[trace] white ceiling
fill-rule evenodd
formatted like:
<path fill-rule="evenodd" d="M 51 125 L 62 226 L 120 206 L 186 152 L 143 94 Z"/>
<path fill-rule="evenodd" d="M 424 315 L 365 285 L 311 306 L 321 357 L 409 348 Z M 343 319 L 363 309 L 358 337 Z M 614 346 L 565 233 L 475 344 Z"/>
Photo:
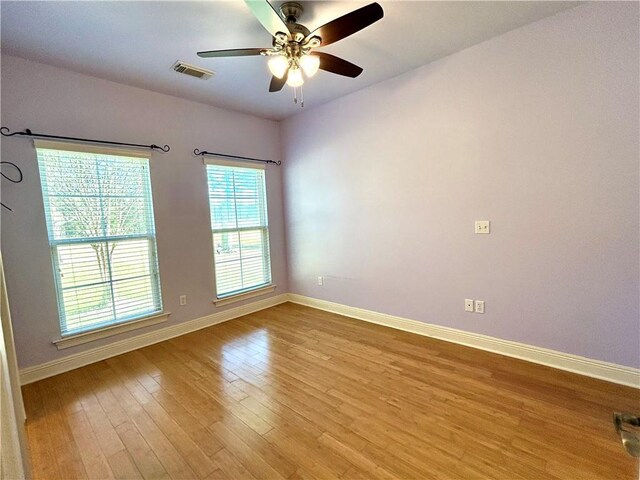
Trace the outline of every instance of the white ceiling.
<path fill-rule="evenodd" d="M 195 52 L 203 50 L 252 47 L 269 47 L 271 38 L 242 1 L 167 2 L 160 1 L 142 2 L 93 1 L 79 2 L 53 1 L 1 1 L 1 22 L 2 52 L 111 80 L 272 119 L 281 119 L 300 111 L 292 102 L 292 90 L 288 87 L 277 93 L 268 93 L 270 77 L 264 57 L 249 57 L 206 59 L 198 58 Z M 365 71 L 355 80 L 321 71 L 304 85 L 305 108 L 309 108 L 405 72 L 513 29 L 575 6 L 580 2 L 546 1 L 477 1 L 381 1 L 385 17 L 366 29 L 323 49 L 363 67 Z M 302 3 L 306 10 L 299 21 L 311 30 L 370 1 L 307 1 Z M 169 68 L 177 59 L 216 71 L 216 76 L 206 81 L 175 73 Z"/>

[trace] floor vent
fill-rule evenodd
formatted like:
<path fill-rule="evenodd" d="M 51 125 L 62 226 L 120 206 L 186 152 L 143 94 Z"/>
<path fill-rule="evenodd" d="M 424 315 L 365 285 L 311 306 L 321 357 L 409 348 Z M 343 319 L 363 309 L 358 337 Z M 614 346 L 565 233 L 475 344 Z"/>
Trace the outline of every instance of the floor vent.
<path fill-rule="evenodd" d="M 215 72 L 191 65 L 181 61 L 177 61 L 177 62 L 173 64 L 171 68 L 176 72 L 181 73 L 205 80 L 211 78 L 215 73 Z"/>

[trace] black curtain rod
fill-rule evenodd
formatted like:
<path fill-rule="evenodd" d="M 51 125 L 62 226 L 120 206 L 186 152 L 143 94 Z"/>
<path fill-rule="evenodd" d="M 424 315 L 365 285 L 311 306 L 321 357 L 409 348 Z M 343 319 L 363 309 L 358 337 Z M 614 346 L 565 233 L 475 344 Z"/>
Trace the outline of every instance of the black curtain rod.
<path fill-rule="evenodd" d="M 67 140 L 92 143 L 112 145 L 146 148 L 153 150 L 157 150 L 165 153 L 170 150 L 169 144 L 162 147 L 154 144 L 148 145 L 118 142 L 100 140 L 79 138 L 74 137 L 58 136 L 33 133 L 29 128 L 21 132 L 16 132 L 10 133 L 10 129 L 6 127 L 0 127 L 0 134 L 3 136 L 9 137 L 17 135 L 21 136 L 25 136 L 33 138 L 53 139 L 60 140 Z"/>
<path fill-rule="evenodd" d="M 262 162 L 260 163 L 270 164 L 281 165 L 281 161 L 258 159 L 250 157 L 237 156 L 233 155 L 211 152 L 205 151 L 201 151 L 196 148 L 193 153 L 197 156 L 203 156 L 207 155 L 212 156 L 217 156 L 236 159 L 245 160 L 256 162 Z"/>

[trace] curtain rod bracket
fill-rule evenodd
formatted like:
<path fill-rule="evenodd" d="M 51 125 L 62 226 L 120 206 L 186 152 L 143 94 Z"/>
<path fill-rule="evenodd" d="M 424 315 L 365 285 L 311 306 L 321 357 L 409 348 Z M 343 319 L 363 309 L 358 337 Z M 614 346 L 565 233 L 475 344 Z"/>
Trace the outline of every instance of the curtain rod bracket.
<path fill-rule="evenodd" d="M 205 155 L 213 156 L 217 156 L 236 159 L 242 160 L 246 160 L 255 162 L 259 162 L 267 164 L 274 164 L 280 166 L 282 162 L 281 161 L 267 160 L 248 157 L 239 156 L 227 154 L 218 153 L 214 152 L 202 151 L 197 148 L 192 152 L 197 156 L 207 156 Z"/>
<path fill-rule="evenodd" d="M 29 128 L 21 132 L 18 131 L 11 133 L 9 127 L 0 127 L 0 133 L 2 136 L 9 137 L 17 135 L 35 138 L 41 138 L 61 140 L 67 140 L 90 143 L 135 147 L 142 148 L 147 148 L 153 150 L 157 150 L 166 153 L 170 150 L 170 145 L 159 146 L 155 144 L 148 145 L 119 142 L 89 139 L 74 137 L 59 136 L 33 133 Z"/>

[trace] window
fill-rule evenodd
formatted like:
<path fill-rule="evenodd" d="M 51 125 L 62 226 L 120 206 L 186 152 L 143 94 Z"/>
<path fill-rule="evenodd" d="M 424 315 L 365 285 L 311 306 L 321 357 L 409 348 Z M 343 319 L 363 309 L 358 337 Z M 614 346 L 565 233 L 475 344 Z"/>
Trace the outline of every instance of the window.
<path fill-rule="evenodd" d="M 136 151 L 122 151 L 51 142 L 36 141 L 36 143 L 49 241 L 56 284 L 61 333 L 67 335 L 96 329 L 159 313 L 162 309 L 148 158 L 139 157 Z"/>
<path fill-rule="evenodd" d="M 271 272 L 264 168 L 241 166 L 225 162 L 207 165 L 207 174 L 214 254 L 214 262 L 217 298 L 221 299 L 254 290 L 271 284 Z"/>

